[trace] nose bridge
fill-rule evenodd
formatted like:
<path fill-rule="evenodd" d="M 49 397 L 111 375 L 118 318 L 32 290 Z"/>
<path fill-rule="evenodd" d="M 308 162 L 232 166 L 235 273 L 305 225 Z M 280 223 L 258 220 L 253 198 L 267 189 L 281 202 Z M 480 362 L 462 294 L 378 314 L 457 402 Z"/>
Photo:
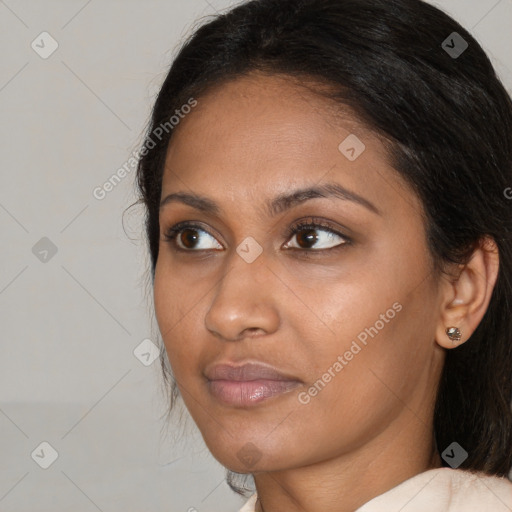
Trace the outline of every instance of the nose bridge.
<path fill-rule="evenodd" d="M 273 332 L 279 324 L 279 317 L 276 307 L 275 293 L 271 278 L 272 274 L 266 267 L 267 259 L 263 251 L 253 260 L 256 247 L 246 238 L 227 259 L 224 273 L 216 288 L 208 311 L 205 318 L 206 329 L 228 340 L 235 340 L 247 329 L 262 330 L 266 332 Z"/>

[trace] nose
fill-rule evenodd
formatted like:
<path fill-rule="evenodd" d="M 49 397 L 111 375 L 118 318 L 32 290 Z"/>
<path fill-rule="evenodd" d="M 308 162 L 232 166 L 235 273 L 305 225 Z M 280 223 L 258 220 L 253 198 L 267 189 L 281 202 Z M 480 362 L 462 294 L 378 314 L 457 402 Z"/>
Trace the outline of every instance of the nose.
<path fill-rule="evenodd" d="M 205 317 L 205 327 L 218 338 L 229 341 L 236 341 L 248 336 L 256 336 L 273 333 L 279 328 L 280 318 L 277 306 L 280 282 L 267 266 L 263 252 L 253 263 L 247 263 L 235 251 L 230 259 L 223 276 L 215 289 L 210 307 Z"/>

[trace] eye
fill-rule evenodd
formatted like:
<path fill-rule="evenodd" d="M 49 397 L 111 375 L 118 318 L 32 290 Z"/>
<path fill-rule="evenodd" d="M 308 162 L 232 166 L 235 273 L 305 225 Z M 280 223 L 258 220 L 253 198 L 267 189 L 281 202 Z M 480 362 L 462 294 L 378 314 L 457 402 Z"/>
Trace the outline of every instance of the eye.
<path fill-rule="evenodd" d="M 286 249 L 295 249 L 318 252 L 318 251 L 332 249 L 350 243 L 350 239 L 336 230 L 328 224 L 323 223 L 319 221 L 312 220 L 307 222 L 301 222 L 290 228 L 287 234 L 287 240 L 291 238 L 296 238 L 297 242 L 293 245 L 290 241 L 283 247 Z M 191 252 L 205 250 L 222 250 L 223 248 L 212 235 L 200 226 L 196 224 L 188 222 L 182 222 L 172 227 L 164 233 L 164 237 L 167 241 L 172 242 L 177 250 Z"/>
<path fill-rule="evenodd" d="M 302 222 L 292 227 L 287 235 L 290 237 L 295 237 L 297 241 L 295 245 L 288 243 L 283 247 L 287 248 L 309 250 L 324 250 L 331 249 L 349 243 L 350 239 L 337 231 L 329 225 L 312 220 L 308 222 Z"/>
<path fill-rule="evenodd" d="M 185 222 L 175 225 L 167 231 L 164 236 L 166 240 L 174 243 L 177 247 L 177 248 L 185 251 L 212 250 L 224 249 L 216 240 L 213 236 L 199 226 L 195 224 Z M 206 234 L 206 237 L 201 236 Z"/>

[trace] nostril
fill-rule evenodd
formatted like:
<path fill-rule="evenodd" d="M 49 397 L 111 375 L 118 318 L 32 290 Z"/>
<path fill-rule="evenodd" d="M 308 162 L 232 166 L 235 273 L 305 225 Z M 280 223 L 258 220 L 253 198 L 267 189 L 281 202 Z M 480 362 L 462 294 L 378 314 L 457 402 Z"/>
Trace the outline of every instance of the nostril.
<path fill-rule="evenodd" d="M 245 328 L 241 335 L 241 339 L 245 334 L 247 334 L 252 337 L 262 335 L 264 334 L 264 332 L 261 328 L 255 327 Z"/>

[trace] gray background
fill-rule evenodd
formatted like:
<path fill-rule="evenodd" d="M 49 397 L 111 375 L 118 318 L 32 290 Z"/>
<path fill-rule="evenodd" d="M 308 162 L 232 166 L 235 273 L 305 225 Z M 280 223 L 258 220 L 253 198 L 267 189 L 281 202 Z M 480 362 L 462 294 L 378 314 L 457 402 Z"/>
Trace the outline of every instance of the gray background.
<path fill-rule="evenodd" d="M 225 482 L 225 470 L 211 456 L 190 420 L 184 441 L 177 442 L 172 433 L 178 428 L 171 424 L 169 437 L 164 435 L 164 421 L 160 419 L 166 408 L 158 362 L 146 367 L 133 352 L 144 339 L 155 339 L 155 323 L 145 293 L 147 257 L 142 238 L 141 210 L 133 207 L 122 222 L 123 210 L 135 201 L 133 190 L 134 169 L 101 201 L 92 193 L 115 173 L 139 146 L 151 106 L 179 42 L 193 29 L 196 20 L 234 4 L 225 0 L 145 0 L 0 1 L 0 136 L 2 152 L 0 203 L 0 227 L 3 241 L 0 252 L 0 313 L 2 333 L 0 373 L 0 511 L 21 512 L 72 511 L 76 512 L 117 511 L 185 512 L 193 507 L 200 512 L 236 511 L 245 500 L 232 493 Z M 451 0 L 435 2 L 470 30 L 488 52 L 508 89 L 512 91 L 512 0 Z M 32 41 L 47 52 L 51 41 L 38 36 L 46 30 L 58 43 L 57 51 L 44 60 L 31 46 Z M 47 470 L 40 467 L 52 454 L 41 442 L 48 442 L 59 455 Z"/>

